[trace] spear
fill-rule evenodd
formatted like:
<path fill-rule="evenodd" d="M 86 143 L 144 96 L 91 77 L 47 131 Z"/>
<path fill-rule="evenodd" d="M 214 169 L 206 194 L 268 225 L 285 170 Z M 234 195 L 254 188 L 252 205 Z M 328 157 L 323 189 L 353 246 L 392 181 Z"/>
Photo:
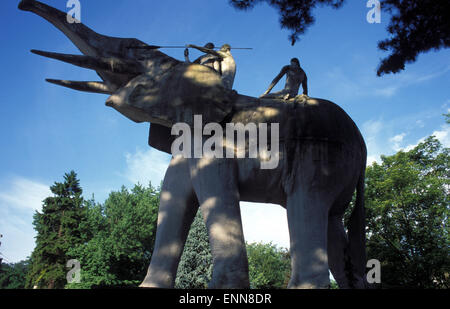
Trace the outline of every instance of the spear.
<path fill-rule="evenodd" d="M 144 46 L 130 46 L 127 48 L 132 49 L 144 49 L 149 50 L 165 48 L 174 48 L 179 49 L 183 48 L 184 49 L 189 47 L 185 46 L 164 46 L 150 45 L 146 45 Z M 251 50 L 254 48 L 245 48 L 237 47 L 233 47 L 230 49 L 241 50 Z M 217 47 L 213 49 L 219 49 L 221 48 Z"/>

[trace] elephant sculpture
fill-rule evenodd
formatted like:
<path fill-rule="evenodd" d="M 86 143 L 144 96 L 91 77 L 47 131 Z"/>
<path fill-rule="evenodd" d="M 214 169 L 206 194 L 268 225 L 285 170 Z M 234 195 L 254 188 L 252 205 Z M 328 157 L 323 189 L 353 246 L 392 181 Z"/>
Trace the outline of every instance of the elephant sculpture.
<path fill-rule="evenodd" d="M 288 101 L 252 98 L 224 88 L 219 74 L 206 66 L 181 62 L 138 40 L 109 37 L 98 34 L 81 23 L 69 23 L 65 13 L 35 0 L 22 0 L 19 9 L 35 13 L 48 21 L 60 30 L 76 45 L 83 55 L 69 55 L 38 51 L 33 53 L 97 71 L 103 82 L 84 82 L 53 80 L 49 82 L 77 90 L 111 95 L 105 103 L 133 121 L 151 123 L 148 145 L 170 154 L 174 139 L 170 131 L 177 122 L 193 127 L 195 115 L 201 115 L 204 123 L 217 123 L 223 126 L 228 123 L 257 124 L 279 124 L 279 139 L 271 147 L 278 146 L 278 164 L 272 169 L 261 169 L 264 156 L 234 158 L 173 156 L 164 178 L 161 194 L 155 245 L 147 275 L 140 286 L 145 287 L 172 288 L 174 284 L 178 265 L 193 218 L 200 206 L 207 227 L 213 258 L 213 272 L 210 288 L 249 288 L 248 264 L 239 205 L 240 201 L 278 204 L 287 209 L 292 272 L 288 288 L 325 288 L 329 286 L 329 268 L 341 288 L 365 288 L 365 243 L 364 176 L 367 156 L 365 143 L 356 125 L 340 107 L 327 100 L 304 97 Z M 347 230 L 343 224 L 343 216 L 351 201 L 356 189 L 356 199 Z"/>

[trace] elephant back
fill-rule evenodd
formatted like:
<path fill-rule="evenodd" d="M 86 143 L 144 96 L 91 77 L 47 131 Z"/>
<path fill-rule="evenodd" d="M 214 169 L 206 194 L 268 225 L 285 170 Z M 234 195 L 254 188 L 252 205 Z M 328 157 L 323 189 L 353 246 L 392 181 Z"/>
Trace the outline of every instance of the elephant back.
<path fill-rule="evenodd" d="M 353 144 L 356 140 L 358 143 L 361 137 L 359 130 L 356 125 L 343 109 L 333 102 L 324 99 L 312 98 L 293 99 L 288 101 L 272 99 L 258 99 L 246 96 L 240 96 L 234 105 L 234 112 L 230 122 L 251 123 L 279 123 L 280 133 L 280 142 L 291 143 L 298 141 L 319 141 L 344 144 Z"/>

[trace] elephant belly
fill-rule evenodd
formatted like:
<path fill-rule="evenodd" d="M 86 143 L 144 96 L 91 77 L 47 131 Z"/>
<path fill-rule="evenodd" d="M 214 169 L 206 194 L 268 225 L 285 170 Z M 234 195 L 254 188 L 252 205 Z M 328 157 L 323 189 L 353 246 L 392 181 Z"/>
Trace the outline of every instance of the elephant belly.
<path fill-rule="evenodd" d="M 260 169 L 260 161 L 256 159 L 237 159 L 238 172 L 239 190 L 241 201 L 278 204 L 284 207 L 286 201 L 286 197 L 283 189 L 281 161 L 276 169 Z"/>

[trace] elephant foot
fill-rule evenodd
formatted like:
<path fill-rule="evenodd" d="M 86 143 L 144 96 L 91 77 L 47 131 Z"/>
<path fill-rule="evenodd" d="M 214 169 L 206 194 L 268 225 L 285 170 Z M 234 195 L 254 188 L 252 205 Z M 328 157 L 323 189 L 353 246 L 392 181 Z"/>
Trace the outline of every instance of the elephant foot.
<path fill-rule="evenodd" d="M 152 288 L 167 289 L 171 289 L 175 287 L 172 285 L 159 282 L 144 280 L 139 286 L 139 288 Z"/>
<path fill-rule="evenodd" d="M 357 279 L 352 282 L 351 288 L 358 289 L 364 289 L 368 288 L 368 284 L 367 281 L 362 278 L 358 277 Z"/>
<path fill-rule="evenodd" d="M 329 289 L 330 287 L 330 285 L 324 285 L 318 286 L 314 284 L 310 283 L 304 283 L 297 285 L 293 285 L 289 284 L 288 289 Z"/>
<path fill-rule="evenodd" d="M 310 278 L 291 278 L 291 279 L 288 285 L 288 289 L 329 289 L 330 287 L 330 282 L 328 272 L 327 273 L 322 275 L 323 274 Z"/>
<path fill-rule="evenodd" d="M 152 283 L 146 283 L 144 282 L 140 284 L 139 287 L 140 288 L 168 288 L 166 287 L 160 286 L 156 284 Z"/>
<path fill-rule="evenodd" d="M 208 287 L 211 289 L 249 289 L 250 287 L 249 277 L 247 272 L 240 270 L 236 271 L 225 271 L 219 275 L 214 275 Z"/>
<path fill-rule="evenodd" d="M 175 279 L 167 272 L 160 270 L 158 271 L 149 271 L 142 283 L 138 286 L 141 288 L 152 288 L 169 289 L 173 289 L 175 284 Z"/>

